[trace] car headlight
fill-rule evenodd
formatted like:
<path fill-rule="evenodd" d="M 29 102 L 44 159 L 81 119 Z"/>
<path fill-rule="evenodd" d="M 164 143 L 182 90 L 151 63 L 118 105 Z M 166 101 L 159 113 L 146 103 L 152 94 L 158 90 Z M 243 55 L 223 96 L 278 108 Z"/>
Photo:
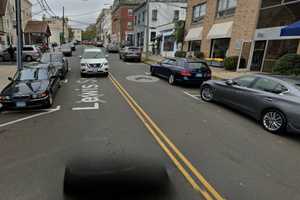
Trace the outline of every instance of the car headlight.
<path fill-rule="evenodd" d="M 9 96 L 0 96 L 0 100 L 5 101 L 6 99 L 6 101 L 11 99 L 11 97 Z"/>
<path fill-rule="evenodd" d="M 104 66 L 108 66 L 108 63 L 104 63 Z"/>
<path fill-rule="evenodd" d="M 42 98 L 47 97 L 48 93 L 47 92 L 42 92 L 44 93 L 33 94 L 32 97 L 31 95 L 32 99 L 38 99 Z"/>

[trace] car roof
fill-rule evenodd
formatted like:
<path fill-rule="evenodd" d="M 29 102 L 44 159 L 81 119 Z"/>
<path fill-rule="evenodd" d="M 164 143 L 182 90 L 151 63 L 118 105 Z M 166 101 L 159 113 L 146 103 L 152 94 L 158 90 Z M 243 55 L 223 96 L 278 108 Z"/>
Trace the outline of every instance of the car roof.
<path fill-rule="evenodd" d="M 103 51 L 99 48 L 87 48 L 83 51 L 86 52 L 101 52 Z"/>
<path fill-rule="evenodd" d="M 171 58 L 167 57 L 164 59 L 169 59 L 178 61 L 183 60 L 185 62 L 190 63 L 197 62 L 206 63 L 206 61 L 202 59 L 196 58 L 181 58 L 175 57 Z"/>
<path fill-rule="evenodd" d="M 47 68 L 51 65 L 48 63 L 28 63 L 24 65 L 23 68 L 34 68 L 32 69 L 37 68 L 35 69 L 40 68 Z"/>

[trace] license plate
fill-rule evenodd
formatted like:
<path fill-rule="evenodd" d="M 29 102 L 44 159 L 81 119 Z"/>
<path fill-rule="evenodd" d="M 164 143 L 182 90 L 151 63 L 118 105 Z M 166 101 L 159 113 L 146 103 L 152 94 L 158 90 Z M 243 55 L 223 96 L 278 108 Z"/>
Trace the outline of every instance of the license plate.
<path fill-rule="evenodd" d="M 26 103 L 24 102 L 16 102 L 16 107 L 20 107 L 19 108 L 27 106 L 26 105 Z"/>
<path fill-rule="evenodd" d="M 203 74 L 200 73 L 196 74 L 196 77 L 202 77 L 202 75 Z"/>

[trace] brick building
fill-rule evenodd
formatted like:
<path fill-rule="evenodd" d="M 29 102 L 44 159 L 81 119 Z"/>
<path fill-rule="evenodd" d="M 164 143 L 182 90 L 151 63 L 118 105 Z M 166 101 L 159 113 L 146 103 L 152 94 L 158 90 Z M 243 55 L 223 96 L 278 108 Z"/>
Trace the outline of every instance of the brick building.
<path fill-rule="evenodd" d="M 134 19 L 133 14 L 133 9 L 137 6 L 138 6 L 141 0 L 115 0 L 113 4 L 112 11 L 112 34 L 111 38 L 112 42 L 133 44 L 134 39 L 133 26 Z"/>
<path fill-rule="evenodd" d="M 250 55 L 251 42 L 255 32 L 259 12 L 260 0 L 190 0 L 188 3 L 188 14 L 186 24 L 186 33 L 184 50 L 192 52 L 204 52 L 205 57 L 216 58 L 224 58 L 227 56 L 239 56 L 243 48 L 242 53 L 247 61 Z M 239 68 L 245 68 L 248 66 L 244 65 Z"/>

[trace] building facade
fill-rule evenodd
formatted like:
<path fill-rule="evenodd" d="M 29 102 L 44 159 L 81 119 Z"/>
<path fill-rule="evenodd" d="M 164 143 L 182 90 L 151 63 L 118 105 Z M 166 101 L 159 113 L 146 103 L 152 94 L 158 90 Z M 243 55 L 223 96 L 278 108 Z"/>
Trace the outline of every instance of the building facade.
<path fill-rule="evenodd" d="M 47 22 L 49 26 L 51 33 L 51 35 L 49 39 L 49 43 L 51 44 L 56 43 L 60 46 L 63 41 L 63 31 L 64 33 L 64 41 L 67 42 L 69 41 L 69 29 L 68 20 L 69 19 L 65 18 L 64 27 L 63 29 L 63 18 L 55 16 L 56 17 L 44 18 L 43 17 L 43 21 Z"/>
<path fill-rule="evenodd" d="M 134 35 L 133 30 L 134 17 L 133 16 L 133 9 L 141 3 L 141 1 L 139 0 L 115 0 L 113 4 L 112 11 L 112 30 L 111 41 L 116 43 L 123 44 L 127 43 L 128 44 L 133 44 L 134 41 L 133 36 Z"/>
<path fill-rule="evenodd" d="M 102 41 L 104 44 L 104 46 L 107 46 L 111 41 L 112 25 L 112 21 L 111 8 L 105 8 L 104 10 L 103 8 L 97 19 L 96 27 L 97 35 L 97 39 L 98 41 Z"/>
<path fill-rule="evenodd" d="M 158 54 L 164 56 L 174 56 L 177 49 L 177 43 L 174 36 L 175 27 L 175 23 L 180 20 L 184 21 L 186 17 L 186 7 L 187 5 L 186 0 L 149 0 L 149 26 L 150 24 L 149 38 L 146 37 L 147 26 L 146 28 L 147 21 L 146 2 L 143 3 L 134 10 L 134 31 L 135 45 L 140 47 L 146 50 L 146 43 L 149 42 L 149 51 L 154 54 Z"/>
<path fill-rule="evenodd" d="M 252 57 L 248 67 L 249 70 L 257 71 L 270 72 L 272 71 L 272 68 L 277 60 L 282 56 L 288 53 L 296 53 L 300 54 L 300 35 L 296 36 L 281 36 L 281 30 L 287 26 L 296 22 L 300 22 L 300 1 L 294 0 L 286 0 L 278 1 L 262 0 L 259 10 L 259 17 L 257 23 L 251 54 Z"/>
<path fill-rule="evenodd" d="M 73 34 L 73 39 L 74 41 L 78 41 L 81 42 L 82 40 L 82 30 L 78 28 L 72 28 Z"/>
<path fill-rule="evenodd" d="M 184 50 L 188 51 L 192 53 L 199 52 L 204 52 L 205 57 L 216 58 L 220 58 L 222 59 L 228 56 L 239 56 L 242 54 L 245 60 L 242 66 L 239 66 L 240 69 L 246 69 L 249 61 L 251 50 L 252 40 L 255 33 L 256 26 L 259 13 L 259 9 L 261 0 L 250 0 L 252 1 L 244 0 L 192 0 L 188 2 L 188 15 L 186 23 L 186 32 Z"/>

